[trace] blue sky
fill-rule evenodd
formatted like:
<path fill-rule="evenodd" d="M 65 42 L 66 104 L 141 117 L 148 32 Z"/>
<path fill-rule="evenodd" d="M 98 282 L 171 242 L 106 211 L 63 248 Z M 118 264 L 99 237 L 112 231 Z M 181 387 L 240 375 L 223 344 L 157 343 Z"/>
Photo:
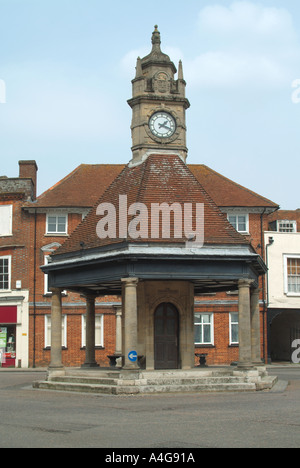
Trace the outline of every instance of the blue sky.
<path fill-rule="evenodd" d="M 189 163 L 203 163 L 226 176 L 276 202 L 284 209 L 300 209 L 299 191 L 300 117 L 300 86 L 295 80 L 300 79 L 300 0 L 222 1 L 195 0 L 164 2 L 81 0 L 0 0 L 0 175 L 17 176 L 19 159 L 36 159 L 39 169 L 38 193 L 43 192 L 82 163 L 127 163 L 131 158 L 131 110 L 126 102 L 131 96 L 131 80 L 134 76 L 136 58 L 147 54 L 151 49 L 151 33 L 157 23 L 162 37 L 162 48 L 176 64 L 182 58 L 188 98 L 192 106 L 187 112 Z"/>

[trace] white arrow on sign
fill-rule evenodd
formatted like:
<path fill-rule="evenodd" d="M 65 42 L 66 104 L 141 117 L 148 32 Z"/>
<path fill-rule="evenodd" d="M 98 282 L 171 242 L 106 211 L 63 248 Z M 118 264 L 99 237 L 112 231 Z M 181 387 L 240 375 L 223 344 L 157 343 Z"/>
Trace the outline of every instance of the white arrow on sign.
<path fill-rule="evenodd" d="M 130 353 L 129 351 L 128 358 L 132 361 L 136 361 L 137 359 L 137 352 L 135 351 L 131 351 Z"/>

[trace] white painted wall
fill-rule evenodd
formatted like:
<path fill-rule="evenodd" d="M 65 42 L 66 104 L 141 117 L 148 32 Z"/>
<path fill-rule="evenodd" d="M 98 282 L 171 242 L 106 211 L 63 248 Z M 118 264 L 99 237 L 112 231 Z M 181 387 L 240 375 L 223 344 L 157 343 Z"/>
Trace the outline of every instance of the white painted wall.
<path fill-rule="evenodd" d="M 269 239 L 271 236 L 274 240 L 273 244 L 267 248 L 267 263 L 269 268 L 268 277 L 269 303 L 269 308 L 289 308 L 300 309 L 300 293 L 287 293 L 287 281 L 286 260 L 288 256 L 294 256 L 300 259 L 300 233 L 282 233 L 269 231 L 264 233 L 265 241 L 265 246 L 269 243 Z"/>

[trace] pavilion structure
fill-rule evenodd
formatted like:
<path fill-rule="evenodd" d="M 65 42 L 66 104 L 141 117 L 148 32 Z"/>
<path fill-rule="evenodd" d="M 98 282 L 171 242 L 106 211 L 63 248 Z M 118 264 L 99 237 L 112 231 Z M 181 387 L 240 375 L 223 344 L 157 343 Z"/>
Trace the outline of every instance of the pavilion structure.
<path fill-rule="evenodd" d="M 266 274 L 266 266 L 247 239 L 236 231 L 186 165 L 187 154 L 185 112 L 190 107 L 185 95 L 185 84 L 181 62 L 175 80 L 176 67 L 167 55 L 161 52 L 159 31 L 156 26 L 152 36 L 152 51 L 147 57 L 137 60 L 136 76 L 133 80 L 133 97 L 128 101 L 132 111 L 132 159 L 104 193 L 79 226 L 53 255 L 50 262 L 41 269 L 47 274 L 52 293 L 51 336 L 51 362 L 48 374 L 48 383 L 65 379 L 69 371 L 62 365 L 61 342 L 61 323 L 62 315 L 61 294 L 64 289 L 78 293 L 86 298 L 86 362 L 80 372 L 92 370 L 100 377 L 101 370 L 95 360 L 95 299 L 100 296 L 121 294 L 122 298 L 122 353 L 123 363 L 113 384 L 120 392 L 156 391 L 157 379 L 172 375 L 174 385 L 160 385 L 160 392 L 163 388 L 183 390 L 184 377 L 190 383 L 192 374 L 196 388 L 204 374 L 194 368 L 194 297 L 201 294 L 238 289 L 239 305 L 239 361 L 236 368 L 229 371 L 227 376 L 240 378 L 240 388 L 251 390 L 265 388 L 263 382 L 267 374 L 261 359 L 260 347 L 259 276 Z M 174 384 L 174 375 L 181 376 L 181 385 Z"/>

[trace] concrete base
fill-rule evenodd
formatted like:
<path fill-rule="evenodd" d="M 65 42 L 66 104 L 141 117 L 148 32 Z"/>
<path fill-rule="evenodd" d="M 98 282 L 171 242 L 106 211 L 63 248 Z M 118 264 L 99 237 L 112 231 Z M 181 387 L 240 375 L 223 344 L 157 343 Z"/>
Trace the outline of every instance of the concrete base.
<path fill-rule="evenodd" d="M 176 392 L 187 393 L 214 392 L 235 392 L 270 390 L 277 381 L 277 377 L 268 376 L 266 368 L 253 369 L 249 371 L 233 370 L 229 368 L 216 368 L 202 369 L 197 368 L 186 371 L 181 370 L 147 371 L 142 370 L 134 371 L 102 370 L 67 369 L 64 375 L 52 375 L 46 381 L 34 382 L 33 387 L 40 389 L 57 390 L 71 392 L 118 394 L 172 393 Z"/>
<path fill-rule="evenodd" d="M 66 375 L 66 369 L 63 367 L 49 367 L 47 370 L 47 381 L 51 381 L 53 379 L 51 378 L 62 377 Z"/>
<path fill-rule="evenodd" d="M 85 368 L 97 368 L 101 366 L 98 363 L 94 362 L 92 363 L 86 363 L 82 364 L 82 366 L 80 367 Z"/>

